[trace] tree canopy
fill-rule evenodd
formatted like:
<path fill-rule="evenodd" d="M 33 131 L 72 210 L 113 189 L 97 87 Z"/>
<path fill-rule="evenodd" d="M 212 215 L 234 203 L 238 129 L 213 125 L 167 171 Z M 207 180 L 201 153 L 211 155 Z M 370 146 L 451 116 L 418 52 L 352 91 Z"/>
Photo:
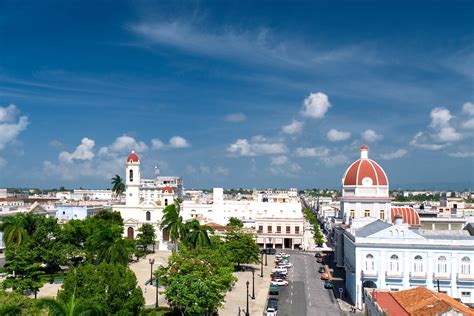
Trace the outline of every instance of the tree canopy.
<path fill-rule="evenodd" d="M 239 218 L 234 217 L 230 217 L 227 225 L 228 226 L 242 228 L 244 226 L 242 222 Z"/>

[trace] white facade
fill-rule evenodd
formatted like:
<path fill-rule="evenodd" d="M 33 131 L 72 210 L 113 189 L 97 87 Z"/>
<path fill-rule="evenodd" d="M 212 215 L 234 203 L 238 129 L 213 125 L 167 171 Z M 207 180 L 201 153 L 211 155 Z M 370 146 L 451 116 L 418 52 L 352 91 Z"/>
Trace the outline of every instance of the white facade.
<path fill-rule="evenodd" d="M 73 219 L 84 220 L 87 216 L 88 214 L 87 207 L 83 206 L 58 206 L 56 213 L 56 218 L 59 220 L 64 221 L 68 221 Z"/>
<path fill-rule="evenodd" d="M 358 229 L 346 230 L 344 234 L 344 265 L 346 272 L 346 288 L 353 301 L 358 308 L 362 308 L 362 299 L 363 287 L 375 287 L 379 289 L 400 290 L 422 285 L 433 290 L 437 290 L 437 284 L 439 279 L 440 291 L 460 300 L 464 303 L 474 303 L 474 238 L 460 232 L 431 233 L 427 235 L 423 231 L 411 230 L 407 226 L 400 223 L 393 225 L 377 220 Z"/>

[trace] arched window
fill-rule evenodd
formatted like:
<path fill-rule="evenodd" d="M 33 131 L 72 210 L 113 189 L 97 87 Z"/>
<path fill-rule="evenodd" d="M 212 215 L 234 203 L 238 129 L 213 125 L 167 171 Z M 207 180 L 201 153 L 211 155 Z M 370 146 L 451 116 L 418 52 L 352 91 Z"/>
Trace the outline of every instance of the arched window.
<path fill-rule="evenodd" d="M 151 215 L 150 211 L 147 211 L 146 214 L 146 221 L 150 221 L 151 219 Z"/>
<path fill-rule="evenodd" d="M 168 204 L 168 199 L 165 199 L 165 206 L 169 205 Z"/>
<path fill-rule="evenodd" d="M 370 210 L 365 210 L 364 215 L 365 217 L 369 217 L 370 215 Z"/>
<path fill-rule="evenodd" d="M 385 211 L 384 210 L 380 210 L 380 218 L 381 220 L 385 220 Z"/>
<path fill-rule="evenodd" d="M 400 269 L 399 257 L 396 255 L 392 255 L 390 258 L 390 271 L 393 272 L 398 272 L 400 271 L 399 267 Z"/>
<path fill-rule="evenodd" d="M 423 272 L 423 260 L 421 256 L 420 255 L 416 255 L 414 259 L 414 272 L 419 272 L 419 273 Z"/>
<path fill-rule="evenodd" d="M 464 274 L 469 275 L 471 272 L 471 262 L 470 258 L 466 256 L 461 259 L 461 274 Z"/>
<path fill-rule="evenodd" d="M 351 218 L 355 218 L 355 210 L 350 210 L 350 216 Z"/>
<path fill-rule="evenodd" d="M 133 182 L 133 170 L 129 170 L 129 181 L 132 182 Z"/>
<path fill-rule="evenodd" d="M 366 271 L 373 271 L 375 270 L 374 259 L 373 255 L 369 254 L 366 257 L 366 267 L 365 265 Z"/>
<path fill-rule="evenodd" d="M 437 269 L 438 273 L 447 273 L 447 260 L 445 256 L 439 256 L 437 260 Z"/>

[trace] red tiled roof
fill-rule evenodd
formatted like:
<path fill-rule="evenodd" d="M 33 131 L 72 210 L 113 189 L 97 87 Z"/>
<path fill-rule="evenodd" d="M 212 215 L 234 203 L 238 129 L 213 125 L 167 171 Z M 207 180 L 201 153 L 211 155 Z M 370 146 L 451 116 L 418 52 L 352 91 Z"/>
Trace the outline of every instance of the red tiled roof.
<path fill-rule="evenodd" d="M 386 311 L 388 315 L 404 316 L 408 316 L 410 315 L 394 298 L 391 294 L 390 292 L 375 291 L 371 294 L 374 300 L 379 306 L 382 310 Z"/>
<path fill-rule="evenodd" d="M 391 219 L 393 224 L 395 220 L 395 217 L 397 214 L 403 217 L 403 223 L 405 223 L 409 225 L 420 225 L 420 219 L 417 211 L 414 209 L 410 207 L 392 207 L 391 210 Z"/>

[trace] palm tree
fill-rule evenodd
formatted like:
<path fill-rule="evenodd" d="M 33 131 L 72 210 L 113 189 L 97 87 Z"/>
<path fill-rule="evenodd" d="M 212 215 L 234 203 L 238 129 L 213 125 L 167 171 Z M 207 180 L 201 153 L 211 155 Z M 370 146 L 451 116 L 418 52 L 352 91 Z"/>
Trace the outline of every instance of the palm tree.
<path fill-rule="evenodd" d="M 182 216 L 180 216 L 179 212 L 180 208 L 179 204 L 179 200 L 175 200 L 175 203 L 169 205 L 163 210 L 163 214 L 162 221 L 160 225 L 161 229 L 165 228 L 168 232 L 171 240 L 175 245 L 175 251 L 178 247 L 178 242 L 180 239 L 185 237 L 185 227 Z"/>
<path fill-rule="evenodd" d="M 76 299 L 75 293 L 74 292 L 67 302 L 50 298 L 43 298 L 38 301 L 38 306 L 48 309 L 48 315 L 53 316 L 72 316 L 95 315 L 100 315 L 104 314 L 102 308 L 98 306 L 93 305 L 89 306 L 80 301 Z"/>
<path fill-rule="evenodd" d="M 97 254 L 96 258 L 97 262 L 103 262 L 115 264 L 120 264 L 127 265 L 129 260 L 129 255 L 132 251 L 133 245 L 130 245 L 128 240 L 126 240 L 121 236 L 120 231 L 113 228 L 106 228 L 95 234 L 91 238 L 90 248 L 93 254 Z"/>
<path fill-rule="evenodd" d="M 205 247 L 211 245 L 211 241 L 207 233 L 212 229 L 204 225 L 200 225 L 199 220 L 193 220 L 185 224 L 187 234 L 186 235 L 186 240 L 193 248 L 200 247 Z"/>
<path fill-rule="evenodd" d="M 125 186 L 123 182 L 123 180 L 119 175 L 115 175 L 112 179 L 111 177 L 112 182 L 110 183 L 113 185 L 112 190 L 115 194 L 118 197 L 122 195 L 125 190 Z"/>
<path fill-rule="evenodd" d="M 11 245 L 16 245 L 18 246 L 24 244 L 28 240 L 29 236 L 27 231 L 24 227 L 24 223 L 23 218 L 20 214 L 16 214 L 18 215 L 3 217 L 0 225 L 0 229 L 3 233 L 3 239 L 4 243 L 7 247 Z"/>

